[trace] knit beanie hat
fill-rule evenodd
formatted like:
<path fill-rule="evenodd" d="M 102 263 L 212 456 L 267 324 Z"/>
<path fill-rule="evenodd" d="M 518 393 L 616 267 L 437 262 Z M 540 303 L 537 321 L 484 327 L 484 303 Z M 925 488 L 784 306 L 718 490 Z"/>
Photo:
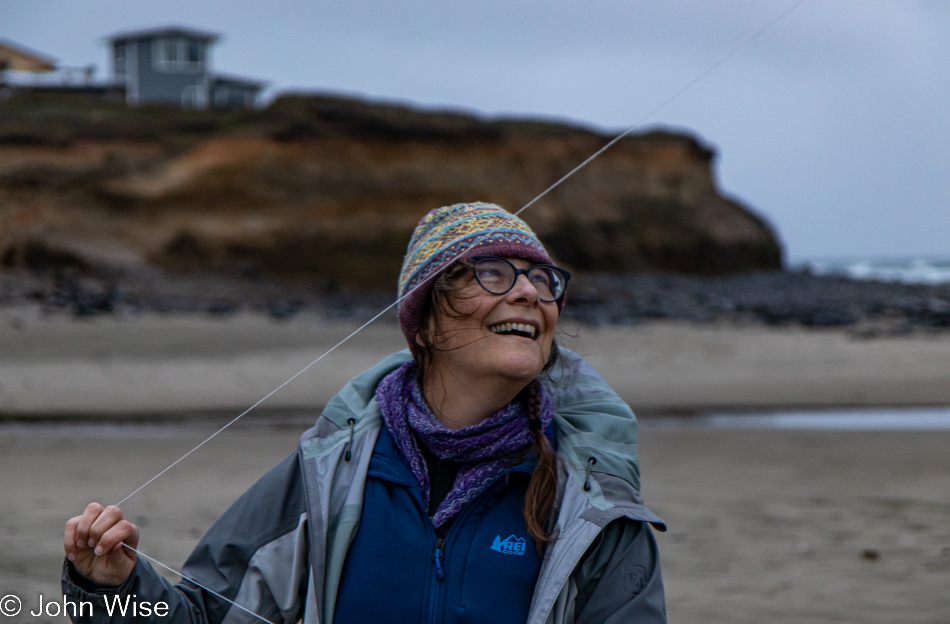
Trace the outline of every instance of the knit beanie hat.
<path fill-rule="evenodd" d="M 436 275 L 457 261 L 475 255 L 491 255 L 508 258 L 517 258 L 540 264 L 554 264 L 543 246 L 529 226 L 522 220 L 494 204 L 477 202 L 453 205 L 436 209 L 427 214 L 418 224 L 409 242 L 398 283 L 399 297 L 413 291 L 400 302 L 398 315 L 401 328 L 412 352 L 416 349 L 415 337 L 419 331 L 426 302 L 430 295 Z M 558 303 L 559 310 L 563 302 L 563 297 Z"/>

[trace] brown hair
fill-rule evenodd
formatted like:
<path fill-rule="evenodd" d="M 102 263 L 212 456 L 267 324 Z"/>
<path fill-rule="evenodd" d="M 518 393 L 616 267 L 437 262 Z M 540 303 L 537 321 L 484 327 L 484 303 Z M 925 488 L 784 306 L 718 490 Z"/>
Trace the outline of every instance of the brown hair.
<path fill-rule="evenodd" d="M 532 474 L 524 500 L 524 519 L 529 533 L 534 539 L 539 552 L 543 551 L 544 546 L 552 541 L 552 517 L 557 491 L 557 457 L 547 437 L 538 425 L 530 426 L 534 439 L 533 447 L 537 460 L 537 464 Z M 429 329 L 436 313 L 461 319 L 467 316 L 456 308 L 452 301 L 458 299 L 465 283 L 460 279 L 469 265 L 463 260 L 446 270 L 436 279 L 423 311 L 415 354 L 419 385 L 424 385 L 431 370 L 434 354 L 441 349 L 432 341 Z M 540 420 L 540 382 L 535 378 L 515 399 L 525 401 L 529 423 Z M 558 347 L 555 340 L 541 372 L 549 371 L 558 360 Z"/>
<path fill-rule="evenodd" d="M 542 553 L 544 545 L 552 541 L 552 517 L 557 491 L 557 457 L 547 437 L 539 426 L 531 427 L 534 438 L 533 446 L 537 459 L 537 463 L 530 480 L 524 503 L 524 517 L 529 534 L 534 538 L 539 554 Z M 539 380 L 534 380 L 526 389 L 528 395 L 527 404 L 529 421 L 540 421 L 540 411 Z M 557 346 L 553 345 L 551 351 L 557 351 Z"/>

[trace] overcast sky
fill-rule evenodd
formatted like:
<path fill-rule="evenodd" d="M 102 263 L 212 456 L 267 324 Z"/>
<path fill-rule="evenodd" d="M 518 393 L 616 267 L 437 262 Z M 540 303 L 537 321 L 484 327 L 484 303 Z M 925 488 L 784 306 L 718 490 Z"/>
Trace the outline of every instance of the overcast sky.
<path fill-rule="evenodd" d="M 512 114 L 579 121 L 609 131 L 631 126 L 798 0 L 531 0 L 427 1 L 207 0 L 0 0 L 0 35 L 56 58 L 62 66 L 97 64 L 100 77 L 110 73 L 104 37 L 121 30 L 177 23 L 222 33 L 213 55 L 213 70 L 269 81 L 269 94 L 290 90 L 340 91 L 431 107 L 462 108 L 487 114 Z M 718 150 L 717 173 L 721 188 L 764 215 L 778 231 L 790 258 L 950 256 L 950 2 L 943 0 L 806 0 L 801 6 L 651 118 L 644 127 L 665 126 L 693 133 Z"/>

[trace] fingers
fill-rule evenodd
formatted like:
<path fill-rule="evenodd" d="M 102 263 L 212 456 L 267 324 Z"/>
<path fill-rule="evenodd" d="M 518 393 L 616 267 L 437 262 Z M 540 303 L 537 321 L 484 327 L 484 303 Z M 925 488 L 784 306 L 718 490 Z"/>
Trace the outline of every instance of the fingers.
<path fill-rule="evenodd" d="M 82 516 L 76 516 L 67 521 L 65 528 L 64 539 L 64 550 L 67 558 L 71 561 L 75 561 L 78 554 L 77 549 L 77 527 Z"/>
<path fill-rule="evenodd" d="M 64 536 L 64 547 L 67 558 L 73 561 L 90 548 L 89 539 L 89 531 L 92 525 L 102 512 L 103 508 L 99 503 L 93 502 L 88 505 L 82 515 L 71 518 L 66 524 Z"/>
<path fill-rule="evenodd" d="M 79 519 L 76 529 L 76 536 L 75 545 L 80 551 L 93 546 L 95 539 L 90 543 L 90 530 L 93 524 L 103 512 L 103 508 L 98 502 L 93 502 L 88 505 L 85 511 Z"/>
<path fill-rule="evenodd" d="M 135 525 L 128 521 L 123 519 L 110 526 L 98 539 L 93 552 L 98 556 L 107 555 L 118 547 L 133 559 L 136 554 L 121 547 L 119 543 L 124 543 L 132 548 L 136 548 L 138 540 L 138 529 Z"/>
<path fill-rule="evenodd" d="M 114 505 L 104 508 L 98 503 L 89 503 L 83 514 L 67 521 L 64 534 L 64 549 L 67 557 L 72 561 L 90 549 L 97 555 L 105 555 L 112 551 L 118 543 L 124 541 L 134 548 L 138 540 L 138 530 L 135 525 L 125 520 L 120 509 Z"/>

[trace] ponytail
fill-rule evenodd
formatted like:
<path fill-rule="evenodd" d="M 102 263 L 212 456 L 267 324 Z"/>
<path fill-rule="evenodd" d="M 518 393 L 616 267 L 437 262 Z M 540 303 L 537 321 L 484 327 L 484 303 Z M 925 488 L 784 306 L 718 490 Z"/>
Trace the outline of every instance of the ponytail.
<path fill-rule="evenodd" d="M 524 502 L 524 518 L 529 534 L 534 538 L 539 554 L 543 552 L 544 546 L 552 541 L 552 531 L 551 522 L 557 490 L 557 462 L 556 455 L 541 427 L 540 410 L 539 382 L 536 380 L 527 387 L 527 411 L 529 427 L 534 437 L 534 447 L 537 463 L 530 480 Z"/>

